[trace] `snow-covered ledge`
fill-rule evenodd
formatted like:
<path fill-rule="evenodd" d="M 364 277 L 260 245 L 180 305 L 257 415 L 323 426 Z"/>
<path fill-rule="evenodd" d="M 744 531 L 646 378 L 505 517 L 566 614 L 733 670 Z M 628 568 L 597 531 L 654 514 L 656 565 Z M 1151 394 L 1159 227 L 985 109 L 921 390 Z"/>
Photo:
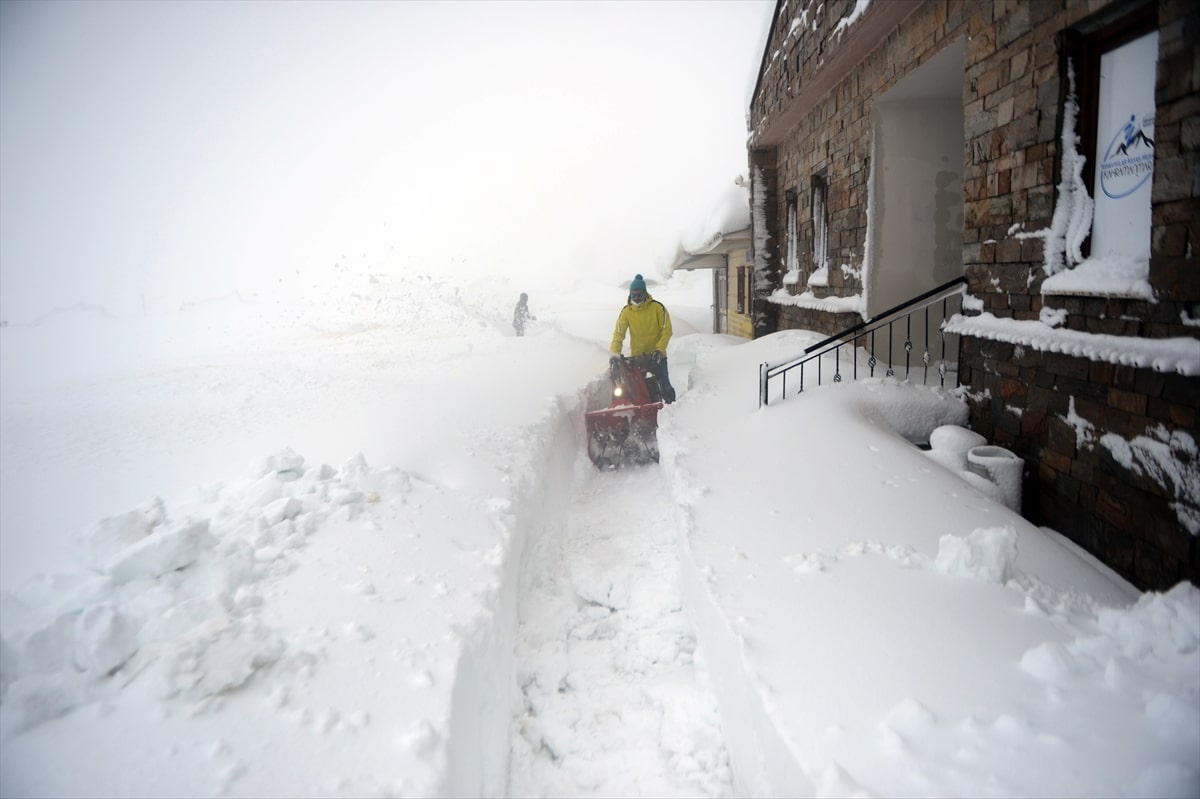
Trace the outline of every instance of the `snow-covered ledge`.
<path fill-rule="evenodd" d="M 865 318 L 866 309 L 863 295 L 856 295 L 848 297 L 833 297 L 819 298 L 810 290 L 797 295 L 790 295 L 786 289 L 777 289 L 769 295 L 768 300 L 773 303 L 780 305 L 788 305 L 832 313 L 857 313 Z"/>
<path fill-rule="evenodd" d="M 1148 281 L 1148 266 L 1146 262 L 1123 256 L 1111 256 L 1103 258 L 1093 258 L 1082 261 L 1069 270 L 1062 271 L 1046 279 L 1041 286 L 1042 295 L 1115 297 L 1155 301 L 1154 292 Z"/>
<path fill-rule="evenodd" d="M 1187 376 L 1200 375 L 1200 343 L 1195 338 L 1183 337 L 1156 339 L 1089 333 L 1081 331 L 1058 329 L 1040 321 L 999 318 L 989 312 L 975 316 L 954 315 L 944 324 L 943 332 L 1010 343 L 1042 351 L 1064 354 L 1096 361 L 1153 369 L 1159 372 L 1172 372 Z"/>

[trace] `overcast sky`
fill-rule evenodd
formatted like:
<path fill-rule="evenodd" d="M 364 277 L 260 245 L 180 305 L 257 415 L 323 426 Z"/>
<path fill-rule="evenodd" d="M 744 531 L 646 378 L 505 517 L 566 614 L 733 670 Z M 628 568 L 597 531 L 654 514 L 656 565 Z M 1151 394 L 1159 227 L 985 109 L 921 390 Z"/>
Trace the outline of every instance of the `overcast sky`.
<path fill-rule="evenodd" d="M 578 272 L 654 272 L 666 266 L 681 238 L 695 237 L 745 168 L 746 111 L 773 7 L 772 0 L 685 2 L 245 2 L 4 2 L 0 11 L 0 314 L 16 322 L 79 301 L 109 305 L 117 313 L 145 302 L 157 308 L 330 269 L 338 261 L 353 268 L 502 271 L 518 276 Z"/>

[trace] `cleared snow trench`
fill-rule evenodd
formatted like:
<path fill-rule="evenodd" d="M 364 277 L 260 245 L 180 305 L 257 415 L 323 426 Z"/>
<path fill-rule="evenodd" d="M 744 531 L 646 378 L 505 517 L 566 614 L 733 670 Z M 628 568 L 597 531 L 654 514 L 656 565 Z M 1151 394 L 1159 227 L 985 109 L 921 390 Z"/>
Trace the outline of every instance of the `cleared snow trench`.
<path fill-rule="evenodd" d="M 530 540 L 521 571 L 515 672 L 520 688 L 512 733 L 508 793 L 513 796 L 731 796 L 731 775 L 715 699 L 696 656 L 696 638 L 682 606 L 681 573 L 669 495 L 661 469 L 657 465 L 599 474 L 582 458 L 576 469 L 571 501 L 560 523 Z"/>

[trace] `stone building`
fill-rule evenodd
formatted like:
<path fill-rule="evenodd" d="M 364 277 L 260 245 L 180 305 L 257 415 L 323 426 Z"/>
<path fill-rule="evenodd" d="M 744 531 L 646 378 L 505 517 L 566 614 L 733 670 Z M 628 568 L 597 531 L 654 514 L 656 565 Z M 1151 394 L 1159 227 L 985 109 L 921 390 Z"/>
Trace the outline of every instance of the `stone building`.
<path fill-rule="evenodd" d="M 1200 5 L 1188 0 L 779 0 L 750 107 L 749 157 L 755 277 L 755 336 L 793 327 L 833 334 L 948 281 L 965 278 L 961 313 L 953 314 L 944 331 L 955 335 L 956 373 L 975 431 L 1024 457 L 1023 514 L 1063 533 L 1142 588 L 1166 588 L 1185 578 L 1200 584 L 1200 453 L 1197 442 L 1197 407 L 1200 403 L 1200 152 Z"/>

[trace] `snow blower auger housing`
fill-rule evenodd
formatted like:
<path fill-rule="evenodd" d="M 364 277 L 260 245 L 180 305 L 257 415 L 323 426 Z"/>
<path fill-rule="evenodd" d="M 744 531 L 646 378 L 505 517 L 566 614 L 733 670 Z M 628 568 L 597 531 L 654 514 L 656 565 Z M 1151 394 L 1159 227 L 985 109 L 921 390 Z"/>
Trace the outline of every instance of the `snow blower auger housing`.
<path fill-rule="evenodd" d="M 612 383 L 611 404 L 608 408 L 587 412 L 585 416 L 589 457 L 599 469 L 610 469 L 658 461 L 659 457 L 656 434 L 658 412 L 663 406 L 659 385 L 654 373 L 652 356 L 643 355 L 634 357 L 614 356 L 610 361 L 610 378 Z"/>

